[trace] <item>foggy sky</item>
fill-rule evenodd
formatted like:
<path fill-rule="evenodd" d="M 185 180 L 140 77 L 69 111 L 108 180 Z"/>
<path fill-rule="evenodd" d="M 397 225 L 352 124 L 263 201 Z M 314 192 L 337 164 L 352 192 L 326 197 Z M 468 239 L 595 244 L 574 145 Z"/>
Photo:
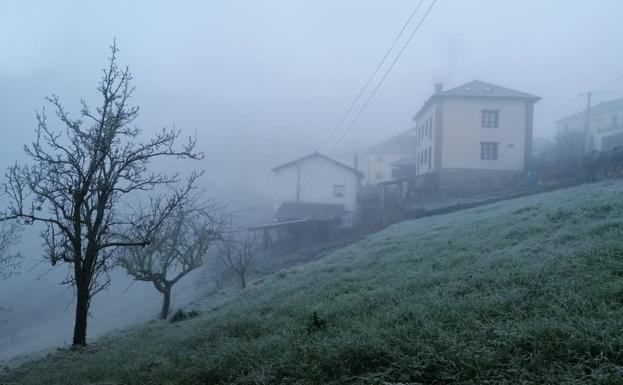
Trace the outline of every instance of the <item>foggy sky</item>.
<path fill-rule="evenodd" d="M 34 112 L 43 106 L 45 95 L 57 94 L 69 111 L 77 113 L 81 97 L 93 106 L 99 102 L 95 89 L 114 37 L 120 49 L 119 64 L 129 65 L 135 76 L 135 104 L 142 107 L 137 124 L 148 134 L 165 126 L 181 128 L 188 135 L 198 132 L 199 147 L 207 157 L 191 167 L 207 170 L 206 185 L 216 193 L 243 202 L 247 191 L 255 187 L 261 190 L 262 177 L 269 168 L 319 149 L 376 65 L 418 1 L 414 0 L 216 1 L 1 1 L 0 6 L 0 172 L 11 163 L 24 161 L 22 146 L 33 139 Z M 411 118 L 439 81 L 447 88 L 477 79 L 542 96 L 535 113 L 535 136 L 553 136 L 553 120 L 585 107 L 580 92 L 595 91 L 594 102 L 623 96 L 623 51 L 621 47 L 623 2 L 619 0 L 582 1 L 558 0 L 439 0 L 371 104 L 338 149 L 337 156 L 350 163 L 354 152 L 413 126 Z M 27 288 L 26 272 L 20 280 L 0 284 L 0 302 L 12 296 L 11 290 Z M 38 241 L 23 245 L 33 258 L 38 256 Z M 63 271 L 39 285 L 57 282 Z"/>
<path fill-rule="evenodd" d="M 266 165 L 319 148 L 377 63 L 417 1 L 248 1 L 199 2 L 117 1 L 96 2 L 62 1 L 3 2 L 1 6 L 0 128 L 12 135 L 1 143 L 0 167 L 19 157 L 21 145 L 32 136 L 34 110 L 42 107 L 45 94 L 57 93 L 71 110 L 82 96 L 93 103 L 95 83 L 108 55 L 108 46 L 116 36 L 120 49 L 119 62 L 130 66 L 135 75 L 136 95 L 134 102 L 142 107 L 139 124 L 148 131 L 166 125 L 200 133 L 200 145 L 207 151 L 206 169 L 213 160 L 227 157 L 231 167 L 250 166 L 247 157 L 231 155 L 249 154 L 255 164 Z M 607 83 L 623 74 L 621 43 L 623 3 L 617 0 L 595 2 L 552 0 L 505 1 L 499 0 L 440 0 L 371 104 L 339 149 L 344 154 L 411 127 L 411 117 L 431 91 L 436 81 L 451 87 L 477 78 L 541 96 L 543 100 L 536 113 L 536 135 L 552 136 L 554 119 L 584 106 L 578 92 L 603 89 L 609 93 L 595 94 L 595 101 L 616 97 L 615 91 L 623 91 L 623 79 L 608 89 Z M 282 156 L 275 156 L 274 142 L 277 138 L 281 144 Z M 571 99 L 567 106 L 549 111 Z"/>

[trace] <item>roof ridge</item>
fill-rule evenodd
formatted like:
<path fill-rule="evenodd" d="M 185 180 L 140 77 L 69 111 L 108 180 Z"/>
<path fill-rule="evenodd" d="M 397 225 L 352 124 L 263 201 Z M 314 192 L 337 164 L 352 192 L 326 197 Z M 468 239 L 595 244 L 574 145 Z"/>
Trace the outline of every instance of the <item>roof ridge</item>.
<path fill-rule="evenodd" d="M 272 169 L 270 171 L 275 172 L 287 167 L 293 166 L 298 162 L 307 160 L 313 157 L 320 157 L 333 163 L 337 165 L 347 169 L 359 176 L 363 176 L 362 172 L 354 168 L 336 160 L 326 155 L 322 154 L 316 150 L 312 153 L 289 162 L 287 162 Z"/>

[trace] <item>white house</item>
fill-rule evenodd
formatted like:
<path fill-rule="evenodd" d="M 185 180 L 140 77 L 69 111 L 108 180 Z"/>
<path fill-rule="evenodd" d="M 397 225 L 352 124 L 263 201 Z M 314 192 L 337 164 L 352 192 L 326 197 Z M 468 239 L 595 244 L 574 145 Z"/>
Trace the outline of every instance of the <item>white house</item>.
<path fill-rule="evenodd" d="M 394 169 L 393 164 L 396 162 L 413 155 L 416 147 L 416 139 L 415 130 L 412 129 L 397 135 L 367 149 L 362 153 L 360 165 L 360 169 L 364 174 L 364 183 L 369 186 L 374 186 L 380 183 L 394 179 L 393 173 Z"/>
<path fill-rule="evenodd" d="M 429 183 L 436 183 L 436 191 L 452 194 L 468 194 L 502 188 L 519 180 L 531 155 L 533 131 L 533 106 L 541 97 L 476 80 L 445 91 L 437 84 L 434 92 L 417 112 L 413 119 L 416 123 L 416 142 L 415 158 L 403 163 L 413 164 L 416 179 L 427 179 Z"/>
<path fill-rule="evenodd" d="M 275 201 L 275 218 L 276 222 L 291 221 L 331 221 L 338 226 L 351 226 L 355 223 L 357 216 L 357 196 L 363 175 L 354 168 L 337 161 L 319 153 L 317 152 L 281 165 L 271 170 L 273 175 L 272 180 L 273 197 Z"/>
<path fill-rule="evenodd" d="M 585 145 L 581 152 L 592 151 L 607 151 L 619 146 L 623 146 L 623 97 L 612 101 L 600 103 L 591 107 L 590 112 L 590 122 L 588 116 L 587 111 L 582 111 L 563 118 L 555 122 L 559 134 L 563 134 L 567 131 L 573 131 L 583 134 L 585 141 Z"/>

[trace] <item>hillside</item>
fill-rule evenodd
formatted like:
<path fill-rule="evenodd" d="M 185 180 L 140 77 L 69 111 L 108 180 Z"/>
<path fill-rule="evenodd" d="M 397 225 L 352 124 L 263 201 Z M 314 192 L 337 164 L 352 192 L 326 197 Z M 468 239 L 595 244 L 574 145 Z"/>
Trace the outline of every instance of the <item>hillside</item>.
<path fill-rule="evenodd" d="M 103 338 L 82 352 L 63 350 L 8 372 L 0 382 L 14 384 L 369 384 L 546 384 L 623 384 L 623 192 L 623 181 L 585 185 L 440 216 L 400 223 L 298 269 L 286 270 L 256 282 L 240 295 L 223 295 L 220 300 L 206 299 L 199 317 L 176 323 L 156 321 Z"/>

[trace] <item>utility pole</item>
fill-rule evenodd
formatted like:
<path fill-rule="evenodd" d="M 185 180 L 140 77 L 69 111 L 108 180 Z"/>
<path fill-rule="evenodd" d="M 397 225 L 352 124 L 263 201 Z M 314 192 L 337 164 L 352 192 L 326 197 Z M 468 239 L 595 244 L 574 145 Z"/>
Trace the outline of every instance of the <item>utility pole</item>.
<path fill-rule="evenodd" d="M 589 91 L 581 96 L 587 97 L 586 114 L 586 118 L 584 132 L 584 154 L 592 150 L 594 146 L 592 133 L 591 130 L 591 120 L 592 98 L 592 93 L 593 92 Z"/>

